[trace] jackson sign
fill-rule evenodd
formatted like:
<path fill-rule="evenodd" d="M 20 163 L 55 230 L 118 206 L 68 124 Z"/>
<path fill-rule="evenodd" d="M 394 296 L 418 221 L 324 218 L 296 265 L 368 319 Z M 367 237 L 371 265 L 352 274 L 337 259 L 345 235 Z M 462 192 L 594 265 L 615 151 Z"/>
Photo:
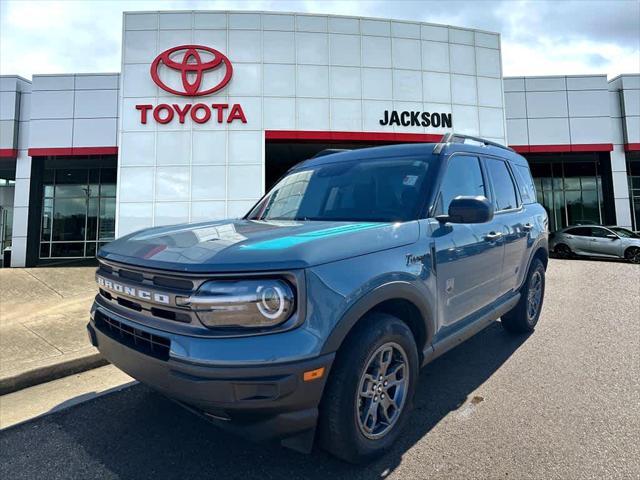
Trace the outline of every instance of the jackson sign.
<path fill-rule="evenodd" d="M 445 113 L 413 111 L 403 111 L 399 112 L 395 110 L 385 110 L 383 116 L 379 121 L 380 125 L 387 126 L 387 125 L 406 126 L 439 127 L 452 128 L 452 113 Z"/>

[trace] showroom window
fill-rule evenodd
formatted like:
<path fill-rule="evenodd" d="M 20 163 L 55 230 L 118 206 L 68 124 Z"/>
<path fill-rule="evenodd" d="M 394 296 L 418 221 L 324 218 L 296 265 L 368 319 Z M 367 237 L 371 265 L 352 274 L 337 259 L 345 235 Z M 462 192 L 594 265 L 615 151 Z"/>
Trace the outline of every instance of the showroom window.
<path fill-rule="evenodd" d="M 40 259 L 53 258 L 73 258 L 94 257 L 98 249 L 104 244 L 114 239 L 115 228 L 116 184 L 116 168 L 51 168 L 44 170 L 40 254 Z"/>
<path fill-rule="evenodd" d="M 567 226 L 585 223 L 602 223 L 602 212 L 603 204 L 602 181 L 596 157 L 584 156 L 560 156 L 562 157 L 528 158 L 536 189 L 538 200 L 545 208 L 549 216 L 549 227 L 551 231 L 558 230 Z"/>

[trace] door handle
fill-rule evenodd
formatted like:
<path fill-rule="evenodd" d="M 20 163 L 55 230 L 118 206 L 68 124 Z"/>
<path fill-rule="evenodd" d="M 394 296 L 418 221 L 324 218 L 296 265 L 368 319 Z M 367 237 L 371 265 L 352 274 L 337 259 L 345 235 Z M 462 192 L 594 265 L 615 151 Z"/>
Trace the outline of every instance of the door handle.
<path fill-rule="evenodd" d="M 493 241 L 498 240 L 501 236 L 502 238 L 502 233 L 500 232 L 491 232 L 487 234 L 485 238 L 489 241 Z"/>
<path fill-rule="evenodd" d="M 534 226 L 530 223 L 525 223 L 522 228 L 526 231 L 530 231 L 533 227 Z"/>

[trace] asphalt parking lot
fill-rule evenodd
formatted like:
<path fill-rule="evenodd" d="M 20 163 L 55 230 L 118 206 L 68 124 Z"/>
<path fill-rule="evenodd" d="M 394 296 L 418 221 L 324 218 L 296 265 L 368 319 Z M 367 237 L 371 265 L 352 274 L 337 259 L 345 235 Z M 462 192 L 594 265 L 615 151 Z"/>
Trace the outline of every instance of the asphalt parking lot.
<path fill-rule="evenodd" d="M 300 478 L 399 479 L 412 478 L 448 479 L 469 478 L 564 479 L 640 478 L 640 266 L 613 262 L 574 260 L 552 260 L 548 269 L 545 305 L 537 331 L 532 336 L 512 337 L 496 323 L 425 368 L 422 373 L 411 419 L 401 441 L 389 454 L 366 466 L 350 466 L 318 451 L 307 457 L 272 445 L 254 445 L 218 430 L 140 384 L 0 432 L 0 477 L 5 479 L 38 478 L 178 478 L 195 479 Z"/>

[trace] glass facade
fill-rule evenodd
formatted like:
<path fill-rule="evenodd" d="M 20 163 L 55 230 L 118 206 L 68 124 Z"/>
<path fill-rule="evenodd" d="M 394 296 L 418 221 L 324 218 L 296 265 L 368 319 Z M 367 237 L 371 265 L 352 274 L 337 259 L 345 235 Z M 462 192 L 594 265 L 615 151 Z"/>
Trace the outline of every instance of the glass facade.
<path fill-rule="evenodd" d="M 571 156 L 558 157 L 528 158 L 537 193 L 538 200 L 547 210 L 549 217 L 549 227 L 552 232 L 570 225 L 585 223 L 603 223 L 603 203 L 602 180 L 601 174 L 598 169 L 598 157 L 580 156 Z"/>
<path fill-rule="evenodd" d="M 39 258 L 73 258 L 94 257 L 101 245 L 114 239 L 115 228 L 116 188 L 116 168 L 45 168 L 42 189 L 43 198 Z"/>
<path fill-rule="evenodd" d="M 628 178 L 629 194 L 631 205 L 631 216 L 633 231 L 640 231 L 640 152 L 627 152 L 627 166 Z"/>

